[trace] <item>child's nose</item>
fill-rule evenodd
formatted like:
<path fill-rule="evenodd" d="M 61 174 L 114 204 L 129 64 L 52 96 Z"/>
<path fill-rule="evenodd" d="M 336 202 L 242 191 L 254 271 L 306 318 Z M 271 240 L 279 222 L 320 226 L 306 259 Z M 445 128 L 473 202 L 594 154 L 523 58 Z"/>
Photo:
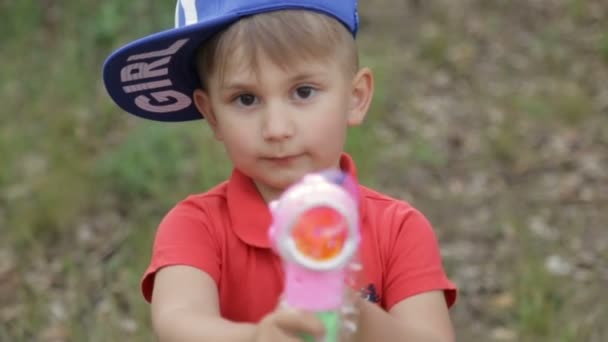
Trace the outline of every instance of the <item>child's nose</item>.
<path fill-rule="evenodd" d="M 279 103 L 272 103 L 267 106 L 265 116 L 264 114 L 263 133 L 263 138 L 267 140 L 280 140 L 288 138 L 292 136 L 294 132 L 294 125 L 289 113 L 289 108 L 286 106 Z"/>

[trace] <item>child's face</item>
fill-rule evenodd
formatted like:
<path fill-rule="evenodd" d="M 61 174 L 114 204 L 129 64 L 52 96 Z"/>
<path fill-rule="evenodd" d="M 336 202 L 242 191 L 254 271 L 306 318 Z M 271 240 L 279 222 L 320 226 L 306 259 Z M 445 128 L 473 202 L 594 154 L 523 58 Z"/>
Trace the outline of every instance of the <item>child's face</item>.
<path fill-rule="evenodd" d="M 285 71 L 261 55 L 258 61 L 258 73 L 246 67 L 236 67 L 227 69 L 222 82 L 212 75 L 208 81 L 208 93 L 199 90 L 195 94 L 195 100 L 219 140 L 223 142 L 234 166 L 253 179 L 262 195 L 267 201 L 277 197 L 283 190 L 309 172 L 337 166 L 344 146 L 347 127 L 361 123 L 369 106 L 373 85 L 371 73 L 368 69 L 363 69 L 356 75 L 348 74 L 336 58 L 326 61 L 298 63 Z"/>

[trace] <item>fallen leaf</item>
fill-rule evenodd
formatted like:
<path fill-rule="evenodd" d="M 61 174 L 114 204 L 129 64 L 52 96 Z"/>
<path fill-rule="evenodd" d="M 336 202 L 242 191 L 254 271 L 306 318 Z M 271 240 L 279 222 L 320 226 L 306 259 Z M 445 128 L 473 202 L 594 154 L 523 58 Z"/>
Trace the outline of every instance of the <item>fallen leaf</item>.
<path fill-rule="evenodd" d="M 492 305 L 497 309 L 501 310 L 505 310 L 510 308 L 513 307 L 515 301 L 514 298 L 513 294 L 509 292 L 504 292 L 495 296 L 492 300 Z"/>

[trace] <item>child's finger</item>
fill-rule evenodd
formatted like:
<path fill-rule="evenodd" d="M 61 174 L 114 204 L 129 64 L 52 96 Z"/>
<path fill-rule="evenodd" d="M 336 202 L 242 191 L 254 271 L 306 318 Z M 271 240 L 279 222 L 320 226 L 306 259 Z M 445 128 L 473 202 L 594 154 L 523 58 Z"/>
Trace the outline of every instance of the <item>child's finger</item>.
<path fill-rule="evenodd" d="M 322 336 L 325 332 L 325 328 L 323 324 L 315 315 L 311 313 L 293 309 L 288 309 L 277 312 L 276 322 L 279 327 L 285 330 L 295 333 L 307 333 L 316 336 Z"/>

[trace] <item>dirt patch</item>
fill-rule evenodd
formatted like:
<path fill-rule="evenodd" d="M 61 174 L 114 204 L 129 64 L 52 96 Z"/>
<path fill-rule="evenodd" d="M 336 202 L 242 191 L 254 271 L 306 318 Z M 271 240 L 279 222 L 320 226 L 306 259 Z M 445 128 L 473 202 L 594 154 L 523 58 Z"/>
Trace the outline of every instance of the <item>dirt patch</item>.
<path fill-rule="evenodd" d="M 375 176 L 380 188 L 412 203 L 426 213 L 436 228 L 450 275 L 459 285 L 461 297 L 453 312 L 460 340 L 541 340 L 604 341 L 608 334 L 600 325 L 608 303 L 602 291 L 608 284 L 608 167 L 608 61 L 603 45 L 608 33 L 608 6 L 605 2 L 553 1 L 507 2 L 469 1 L 382 1 L 362 6 L 364 39 L 383 39 L 370 45 L 385 46 L 392 64 L 386 99 L 388 111 L 380 120 L 379 129 L 389 147 L 382 152 Z"/>

